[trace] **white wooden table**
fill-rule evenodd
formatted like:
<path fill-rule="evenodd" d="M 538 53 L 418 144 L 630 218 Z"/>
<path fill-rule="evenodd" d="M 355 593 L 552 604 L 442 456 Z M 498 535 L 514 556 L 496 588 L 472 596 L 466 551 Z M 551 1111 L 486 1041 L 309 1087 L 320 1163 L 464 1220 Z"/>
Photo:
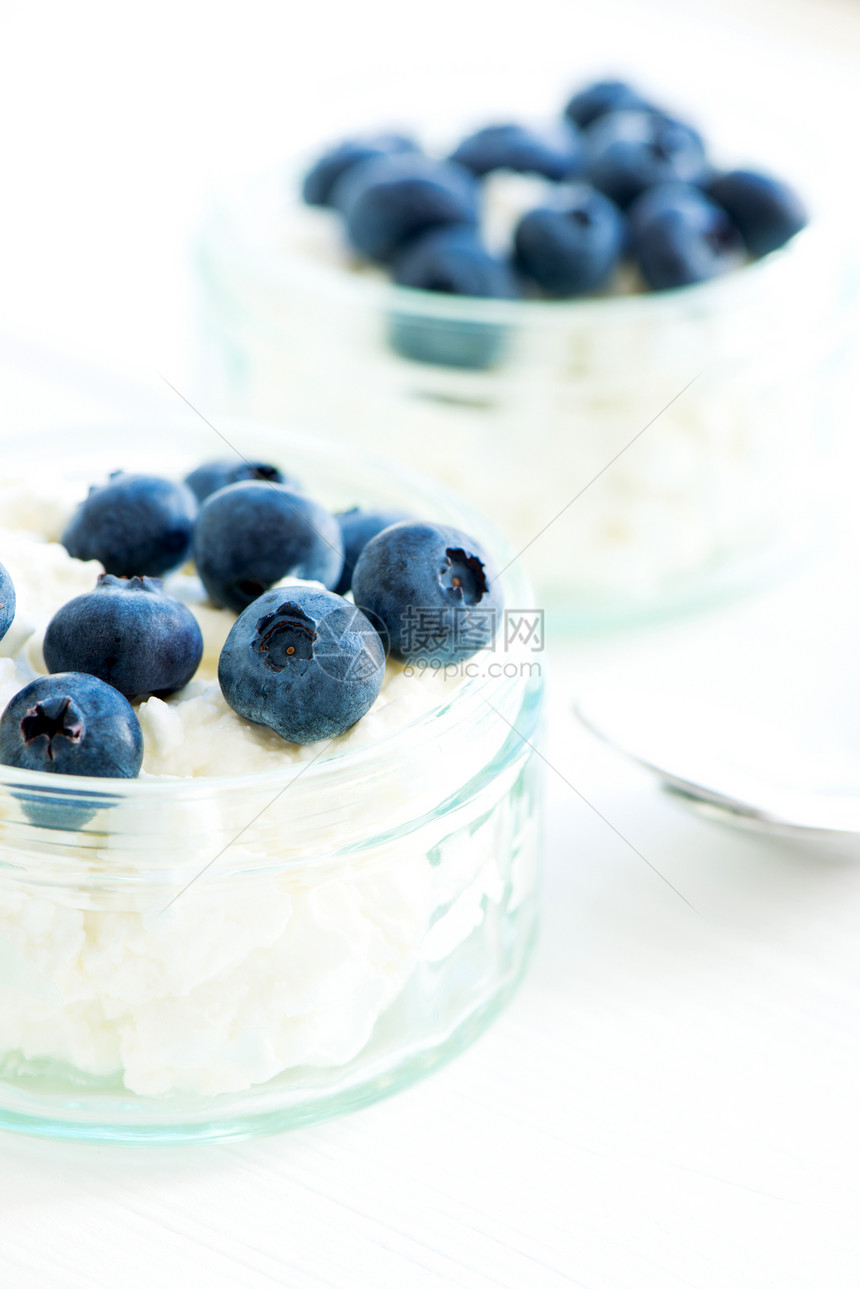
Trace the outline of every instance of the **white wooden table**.
<path fill-rule="evenodd" d="M 594 1289 L 856 1289 L 860 1275 L 860 857 L 836 859 L 702 823 L 575 726 L 571 696 L 596 679 L 686 668 L 756 691 L 758 669 L 783 666 L 789 715 L 793 683 L 784 641 L 801 637 L 809 667 L 851 666 L 860 629 L 858 561 L 850 551 L 839 565 L 724 614 L 554 653 L 548 758 L 578 791 L 550 773 L 544 927 L 533 969 L 519 995 L 491 1031 L 456 1062 L 401 1096 L 321 1126 L 243 1144 L 167 1149 L 98 1148 L 0 1136 L 0 1285 L 9 1289 L 142 1289 L 160 1285 L 309 1289 L 554 1289 L 575 1284 Z M 543 53 L 551 80 L 581 63 L 634 66 L 643 49 L 655 68 L 675 67 L 679 85 L 747 72 L 769 48 L 772 80 L 816 97 L 830 67 L 829 104 L 848 103 L 846 72 L 860 45 L 858 12 L 844 1 L 710 5 L 704 15 L 679 4 L 580 6 L 537 0 L 516 16 L 515 31 L 498 33 L 501 12 L 442 3 L 420 13 L 379 1 L 374 7 L 314 16 L 255 4 L 214 25 L 207 11 L 156 5 L 124 18 L 113 7 L 56 8 L 50 21 L 22 9 L 9 17 L 0 95 L 7 127 L 3 150 L 13 182 L 0 319 L 3 432 L 124 411 L 163 395 L 155 371 L 186 380 L 189 309 L 183 241 L 207 184 L 224 173 L 265 163 L 296 133 L 294 85 L 312 97 L 322 132 L 340 127 L 358 82 L 355 42 L 377 74 L 364 77 L 367 118 L 411 72 L 392 50 L 396 24 L 420 52 L 411 81 L 427 96 L 446 48 L 461 73 L 482 74 L 499 103 L 518 65 Z M 325 76 L 304 65 L 308 46 L 329 60 Z M 563 22 L 571 55 L 550 34 Z M 796 80 L 805 56 L 818 79 Z M 33 53 L 32 67 L 15 55 L 16 40 Z"/>

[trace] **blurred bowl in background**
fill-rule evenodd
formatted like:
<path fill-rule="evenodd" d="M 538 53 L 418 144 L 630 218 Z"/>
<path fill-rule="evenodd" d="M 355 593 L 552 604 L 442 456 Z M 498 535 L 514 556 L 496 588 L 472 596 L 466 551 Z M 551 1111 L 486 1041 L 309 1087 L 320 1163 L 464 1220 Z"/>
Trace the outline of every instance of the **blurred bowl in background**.
<path fill-rule="evenodd" d="M 299 205 L 297 170 L 276 170 L 219 201 L 211 210 L 198 245 L 204 387 L 207 406 L 293 425 L 417 466 L 456 487 L 495 519 L 524 558 L 556 622 L 585 629 L 640 620 L 704 604 L 764 584 L 813 546 L 821 527 L 840 418 L 840 380 L 847 321 L 855 293 L 824 211 L 814 210 L 812 225 L 781 250 L 709 283 L 673 291 L 550 302 L 482 300 L 416 291 L 392 285 L 375 271 L 349 268 L 334 214 Z"/>

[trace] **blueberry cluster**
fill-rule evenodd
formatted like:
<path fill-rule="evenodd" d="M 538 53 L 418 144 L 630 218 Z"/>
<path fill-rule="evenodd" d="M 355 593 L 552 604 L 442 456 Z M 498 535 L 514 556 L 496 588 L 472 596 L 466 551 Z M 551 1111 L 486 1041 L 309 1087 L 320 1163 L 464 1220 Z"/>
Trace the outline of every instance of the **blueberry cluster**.
<path fill-rule="evenodd" d="M 180 691 L 195 676 L 204 648 L 199 624 L 187 606 L 166 592 L 161 577 L 192 559 L 213 604 L 238 614 L 219 658 L 218 678 L 226 700 L 238 714 L 300 744 L 340 735 L 366 714 L 380 693 L 387 654 L 411 663 L 441 664 L 465 659 L 491 643 L 501 596 L 492 562 L 479 543 L 463 532 L 438 524 L 416 522 L 403 511 L 355 508 L 333 515 L 269 463 L 205 462 L 180 483 L 153 475 L 115 473 L 104 486 L 93 487 L 70 521 L 62 540 L 71 556 L 100 560 L 106 570 L 93 590 L 64 604 L 49 622 L 42 647 L 49 675 L 38 677 L 17 694 L 0 717 L 0 764 L 67 775 L 126 778 L 138 776 L 143 758 L 143 735 L 133 702 Z M 35 821 L 50 827 L 77 826 L 96 809 L 90 801 L 56 811 L 28 795 L 24 806 Z M 0 564 L 0 639 L 15 617 L 15 590 L 8 572 Z M 411 632 L 405 625 L 432 614 L 432 634 Z M 278 586 L 289 577 L 320 585 Z"/>
<path fill-rule="evenodd" d="M 386 267 L 397 284 L 420 290 L 484 298 L 573 298 L 606 289 L 623 260 L 635 264 L 642 289 L 663 290 L 705 281 L 782 246 L 808 222 L 803 203 L 787 183 L 752 170 L 719 171 L 709 162 L 701 135 L 622 81 L 600 81 L 574 94 L 558 121 L 541 130 L 517 124 L 490 125 L 468 136 L 444 159 L 424 154 L 414 140 L 394 134 L 343 141 L 323 154 L 304 177 L 303 196 L 308 204 L 329 207 L 341 215 L 348 244 L 358 256 Z M 518 220 L 511 245 L 499 252 L 489 249 L 482 233 L 481 180 L 499 170 L 535 175 L 545 181 L 546 199 Z M 436 359 L 453 365 L 480 366 L 475 354 L 458 364 L 455 355 Z"/>

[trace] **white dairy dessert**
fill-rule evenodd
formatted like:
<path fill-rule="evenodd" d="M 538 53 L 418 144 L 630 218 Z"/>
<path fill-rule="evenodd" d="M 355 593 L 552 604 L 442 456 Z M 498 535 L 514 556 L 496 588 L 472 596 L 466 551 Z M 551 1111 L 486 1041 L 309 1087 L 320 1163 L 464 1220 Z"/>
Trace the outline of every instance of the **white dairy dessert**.
<path fill-rule="evenodd" d="M 146 806 L 154 837 L 172 833 L 177 865 L 153 892 L 101 888 L 97 872 L 144 872 L 153 861 L 144 833 L 139 860 L 130 857 L 118 814 L 107 811 L 80 865 L 80 881 L 40 882 L 44 855 L 27 856 L 28 877 L 0 877 L 0 1070 L 13 1082 L 60 1070 L 77 1082 L 114 1085 L 145 1097 L 238 1093 L 300 1066 L 345 1066 L 365 1048 L 377 1022 L 426 964 L 439 964 L 508 902 L 526 898 L 533 888 L 535 855 L 525 847 L 514 872 L 502 872 L 516 826 L 503 782 L 492 787 L 472 811 L 432 820 L 372 854 L 328 866 L 323 859 L 373 825 L 379 832 L 409 804 L 412 819 L 433 808 L 474 772 L 475 749 L 463 748 L 455 765 L 448 747 L 427 748 L 425 797 L 409 801 L 404 781 L 391 776 L 386 793 L 349 803 L 349 814 L 320 812 L 309 836 L 286 795 L 256 826 L 237 836 L 223 864 L 264 874 L 184 886 L 217 857 L 223 840 L 217 793 L 194 801 Z M 167 583 L 190 604 L 200 621 L 206 646 L 199 679 L 165 702 L 154 697 L 138 707 L 146 746 L 142 782 L 246 774 L 250 777 L 318 756 L 319 747 L 296 747 L 236 716 L 225 703 L 215 678 L 218 653 L 234 616 L 206 604 L 197 579 L 183 571 Z M 0 707 L 43 666 L 40 643 L 49 618 L 64 601 L 93 587 L 100 565 L 73 560 L 54 539 L 76 499 L 40 496 L 20 480 L 7 485 L 0 515 L 15 528 L 0 530 L 0 555 L 15 581 L 22 612 L 0 649 Z M 382 740 L 450 697 L 459 680 L 431 671 L 409 675 L 390 663 L 382 692 L 370 714 L 337 741 L 337 751 Z M 238 816 L 250 825 L 259 808 L 249 789 L 249 806 Z M 19 811 L 13 797 L 1 799 L 0 820 Z M 277 872 L 278 845 L 290 863 Z"/>
<path fill-rule="evenodd" d="M 840 291 L 840 266 L 813 227 L 777 253 L 715 281 L 680 291 L 558 303 L 475 301 L 399 290 L 349 259 L 335 214 L 283 203 L 291 179 L 279 171 L 220 204 L 203 234 L 200 275 L 207 309 L 208 384 L 232 412 L 291 421 L 433 472 L 493 517 L 518 548 L 537 539 L 525 558 L 542 593 L 573 615 L 616 617 L 686 600 L 748 580 L 786 550 L 813 505 L 822 446 L 832 419 L 833 372 L 826 370 Z M 504 359 L 491 371 L 457 370 L 406 360 L 392 351 L 386 335 L 392 309 L 420 328 L 498 325 L 508 334 Z M 490 221 L 496 241 L 533 196 L 534 181 L 500 175 L 490 182 Z"/>

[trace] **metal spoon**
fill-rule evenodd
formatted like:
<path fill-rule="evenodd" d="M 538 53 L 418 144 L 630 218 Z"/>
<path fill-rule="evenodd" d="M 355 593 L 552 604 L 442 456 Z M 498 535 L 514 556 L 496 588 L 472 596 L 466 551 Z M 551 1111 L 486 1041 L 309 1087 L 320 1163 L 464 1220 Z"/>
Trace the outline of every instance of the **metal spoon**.
<path fill-rule="evenodd" d="M 659 777 L 663 784 L 705 814 L 773 834 L 860 838 L 860 762 L 852 751 L 818 742 L 812 749 L 809 737 L 770 721 L 689 695 L 614 691 L 590 695 L 577 702 L 574 709 L 580 721 L 601 740 Z"/>

